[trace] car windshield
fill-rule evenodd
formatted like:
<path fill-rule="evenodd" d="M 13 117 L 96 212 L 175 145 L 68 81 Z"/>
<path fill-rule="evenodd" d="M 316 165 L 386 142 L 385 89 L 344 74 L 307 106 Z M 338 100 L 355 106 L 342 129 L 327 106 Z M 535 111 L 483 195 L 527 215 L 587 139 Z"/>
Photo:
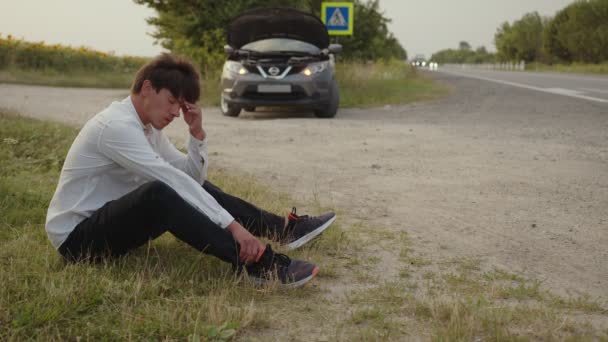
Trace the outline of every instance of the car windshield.
<path fill-rule="evenodd" d="M 247 50 L 262 53 L 275 52 L 279 52 L 283 51 L 288 52 L 297 52 L 309 54 L 319 54 L 321 49 L 311 44 L 302 41 L 284 38 L 270 38 L 249 43 L 241 47 L 242 50 Z"/>

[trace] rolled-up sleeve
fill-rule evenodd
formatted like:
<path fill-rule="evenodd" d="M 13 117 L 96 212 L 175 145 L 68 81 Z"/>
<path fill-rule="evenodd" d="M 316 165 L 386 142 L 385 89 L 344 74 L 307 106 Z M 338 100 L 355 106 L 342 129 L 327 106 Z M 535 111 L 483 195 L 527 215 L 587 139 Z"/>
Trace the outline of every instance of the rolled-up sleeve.
<path fill-rule="evenodd" d="M 234 219 L 211 195 L 206 192 L 190 173 L 197 169 L 195 163 L 206 164 L 206 141 L 201 141 L 191 138 L 188 149 L 189 153 L 185 160 L 181 160 L 184 170 L 178 168 L 167 161 L 153 150 L 140 127 L 135 123 L 124 121 L 111 121 L 103 130 L 99 137 L 98 148 L 102 153 L 123 167 L 147 180 L 159 180 L 170 186 L 183 198 L 221 227 L 226 228 Z M 198 171 L 194 172 L 199 180 L 206 175 L 206 166 L 198 167 Z M 181 152 L 175 151 L 183 156 Z M 196 153 L 191 153 L 196 149 Z M 201 149 L 205 153 L 200 153 Z"/>
<path fill-rule="evenodd" d="M 173 166 L 189 175 L 201 185 L 207 178 L 208 162 L 208 148 L 207 139 L 199 140 L 192 136 L 190 136 L 187 148 L 187 154 L 180 152 L 169 140 L 164 133 L 159 132 L 160 135 L 158 149 L 160 156 Z"/>

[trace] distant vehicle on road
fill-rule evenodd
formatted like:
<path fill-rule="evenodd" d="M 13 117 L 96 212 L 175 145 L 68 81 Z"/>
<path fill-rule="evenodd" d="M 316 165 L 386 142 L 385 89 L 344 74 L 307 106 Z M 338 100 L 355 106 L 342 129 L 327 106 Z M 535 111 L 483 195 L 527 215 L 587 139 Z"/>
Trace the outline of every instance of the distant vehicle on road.
<path fill-rule="evenodd" d="M 227 30 L 227 44 L 224 49 L 228 56 L 223 68 L 222 76 L 221 111 L 226 116 L 238 116 L 242 109 L 253 111 L 260 106 L 286 106 L 312 109 L 317 117 L 330 118 L 336 115 L 339 105 L 339 91 L 335 77 L 334 54 L 341 52 L 342 46 L 338 44 L 330 44 L 329 36 L 325 26 L 320 19 L 310 14 L 287 8 L 267 8 L 248 11 L 232 19 Z"/>
<path fill-rule="evenodd" d="M 411 64 L 416 67 L 424 67 L 427 65 L 427 61 L 425 55 L 421 54 L 417 54 L 411 61 Z"/>

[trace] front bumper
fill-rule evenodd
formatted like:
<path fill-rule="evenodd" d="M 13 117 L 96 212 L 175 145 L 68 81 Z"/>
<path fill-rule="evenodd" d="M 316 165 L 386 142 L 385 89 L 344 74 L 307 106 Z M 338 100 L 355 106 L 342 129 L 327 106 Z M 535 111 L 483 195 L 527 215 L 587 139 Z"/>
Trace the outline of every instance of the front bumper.
<path fill-rule="evenodd" d="M 223 88 L 222 95 L 225 101 L 230 105 L 242 107 L 273 106 L 289 106 L 305 108 L 320 108 L 327 104 L 331 94 L 329 93 L 330 89 L 331 76 L 321 74 L 321 75 L 311 77 L 299 74 L 291 75 L 279 80 L 265 78 L 257 74 L 247 74 L 232 78 L 223 78 L 222 83 Z M 275 85 L 289 85 L 292 91 L 288 93 L 278 93 L 258 92 L 258 85 L 270 86 Z"/>

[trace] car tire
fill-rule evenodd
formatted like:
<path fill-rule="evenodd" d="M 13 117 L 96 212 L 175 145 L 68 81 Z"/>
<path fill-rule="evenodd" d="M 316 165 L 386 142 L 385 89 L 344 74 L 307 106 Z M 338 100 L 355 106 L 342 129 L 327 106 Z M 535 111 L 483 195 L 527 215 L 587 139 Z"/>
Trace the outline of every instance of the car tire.
<path fill-rule="evenodd" d="M 319 118 L 333 118 L 336 114 L 339 107 L 339 102 L 340 98 L 339 91 L 338 87 L 335 81 L 333 81 L 331 87 L 329 101 L 323 108 L 317 109 L 314 112 L 315 116 Z"/>
<path fill-rule="evenodd" d="M 225 116 L 236 117 L 240 114 L 241 110 L 241 108 L 237 106 L 231 105 L 225 101 L 224 96 L 221 96 L 220 103 L 220 109 L 223 115 Z"/>

